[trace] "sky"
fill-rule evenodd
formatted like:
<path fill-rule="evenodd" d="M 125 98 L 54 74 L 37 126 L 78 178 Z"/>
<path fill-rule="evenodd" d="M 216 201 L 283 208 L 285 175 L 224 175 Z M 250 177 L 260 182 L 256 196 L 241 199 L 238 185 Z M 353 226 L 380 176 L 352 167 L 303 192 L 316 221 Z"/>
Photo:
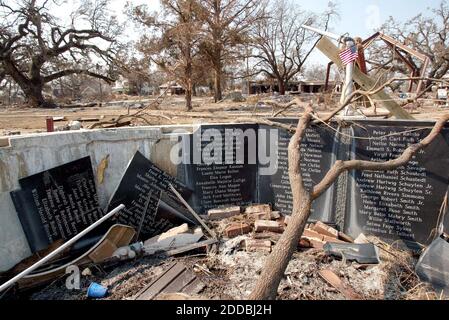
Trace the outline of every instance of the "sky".
<path fill-rule="evenodd" d="M 400 21 L 404 21 L 421 13 L 429 12 L 429 8 L 434 8 L 440 5 L 441 0 L 332 0 L 337 4 L 340 15 L 340 19 L 333 22 L 331 27 L 331 31 L 339 35 L 347 32 L 352 36 L 357 36 L 365 38 L 374 33 L 374 29 L 378 28 L 385 21 L 391 16 Z M 304 10 L 318 12 L 323 12 L 327 7 L 329 0 L 290 0 Z M 129 0 L 136 5 L 145 3 L 152 9 L 156 10 L 159 6 L 159 0 Z M 124 0 L 112 0 L 112 9 L 120 16 L 126 1 Z M 310 63 L 327 63 L 326 57 L 319 52 L 314 52 L 310 59 Z"/>

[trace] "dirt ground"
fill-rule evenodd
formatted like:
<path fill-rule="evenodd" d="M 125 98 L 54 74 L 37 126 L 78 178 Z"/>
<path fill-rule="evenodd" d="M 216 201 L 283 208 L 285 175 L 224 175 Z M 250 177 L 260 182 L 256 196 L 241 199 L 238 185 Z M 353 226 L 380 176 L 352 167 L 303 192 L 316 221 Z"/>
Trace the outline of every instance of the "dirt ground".
<path fill-rule="evenodd" d="M 84 129 L 98 121 L 84 121 L 90 118 L 96 118 L 102 121 L 115 120 L 118 116 L 136 112 L 141 108 L 149 105 L 154 100 L 131 98 L 125 101 L 113 101 L 99 107 L 44 109 L 38 109 L 19 106 L 0 106 L 0 136 L 5 136 L 17 134 L 37 133 L 46 131 L 46 118 L 50 116 L 55 117 L 65 117 L 65 121 L 54 122 L 56 127 L 65 125 L 74 120 L 81 120 Z M 158 110 L 150 110 L 146 112 L 145 121 L 141 119 L 133 119 L 132 125 L 157 125 L 228 122 L 238 117 L 272 117 L 272 108 L 267 106 L 257 108 L 254 113 L 256 103 L 265 97 L 252 96 L 245 102 L 234 102 L 227 100 L 217 104 L 213 103 L 212 98 L 205 98 L 195 97 L 193 101 L 193 112 L 184 112 L 184 98 L 179 96 L 165 98 Z M 447 110 L 428 105 L 412 111 L 415 118 L 421 120 L 435 119 Z M 325 105 L 322 103 L 313 105 L 322 118 L 329 114 L 335 107 Z M 296 108 L 283 115 L 296 117 L 301 113 L 301 109 Z M 374 114 L 374 110 L 365 108 L 364 113 L 369 116 Z M 377 113 L 384 116 L 387 111 L 378 107 Z M 303 97 L 305 106 L 312 97 Z"/>

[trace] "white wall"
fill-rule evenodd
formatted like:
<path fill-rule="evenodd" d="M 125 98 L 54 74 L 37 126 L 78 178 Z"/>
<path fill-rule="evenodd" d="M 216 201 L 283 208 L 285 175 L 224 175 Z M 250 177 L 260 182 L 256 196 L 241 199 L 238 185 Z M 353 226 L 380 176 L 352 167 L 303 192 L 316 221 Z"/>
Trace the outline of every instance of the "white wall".
<path fill-rule="evenodd" d="M 168 137 L 164 136 L 160 127 L 140 127 L 100 130 L 78 131 L 29 135 L 10 138 L 10 145 L 6 147 L 0 147 L 0 271 L 6 271 L 31 254 L 22 228 L 10 196 L 8 192 L 19 189 L 19 179 L 78 159 L 87 156 L 91 157 L 94 173 L 97 174 L 97 168 L 102 159 L 109 155 L 109 165 L 105 173 L 103 184 L 97 186 L 100 204 L 104 209 L 119 182 L 127 165 L 137 150 L 150 159 L 162 159 L 161 153 L 168 154 L 170 145 Z M 164 127 L 164 131 L 170 130 L 170 127 Z"/>

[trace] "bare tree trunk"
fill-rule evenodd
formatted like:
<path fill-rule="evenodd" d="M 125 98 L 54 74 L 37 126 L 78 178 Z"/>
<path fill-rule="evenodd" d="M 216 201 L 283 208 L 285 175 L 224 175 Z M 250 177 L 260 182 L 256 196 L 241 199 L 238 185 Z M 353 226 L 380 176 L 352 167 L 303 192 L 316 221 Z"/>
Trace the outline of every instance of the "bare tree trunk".
<path fill-rule="evenodd" d="M 299 241 L 309 217 L 312 203 L 312 198 L 309 192 L 307 192 L 304 186 L 300 166 L 300 147 L 307 128 L 312 118 L 311 114 L 312 112 L 310 106 L 308 110 L 299 122 L 296 132 L 292 138 L 288 147 L 289 175 L 293 198 L 293 209 L 292 216 L 285 231 L 273 250 L 254 289 L 249 298 L 252 300 L 258 300 L 275 299 L 277 295 L 277 289 L 292 256 L 299 244 Z"/>
<path fill-rule="evenodd" d="M 221 83 L 222 77 L 222 71 L 221 66 L 216 66 L 214 74 L 214 101 L 217 102 L 221 101 L 223 99 L 222 92 L 222 87 Z"/>
<path fill-rule="evenodd" d="M 192 86 L 190 85 L 188 85 L 185 93 L 186 105 L 186 109 L 187 111 L 191 111 L 192 109 Z"/>
<path fill-rule="evenodd" d="M 285 95 L 286 89 L 286 84 L 283 79 L 279 79 L 278 81 L 279 89 L 279 94 L 281 95 Z"/>
<path fill-rule="evenodd" d="M 49 108 L 53 108 L 57 106 L 56 105 L 50 102 L 46 101 L 43 95 L 43 85 L 39 83 L 32 83 L 32 82 L 28 84 L 26 83 L 18 83 L 25 95 L 27 99 L 29 104 L 35 107 Z"/>
<path fill-rule="evenodd" d="M 343 172 L 352 170 L 379 171 L 384 171 L 393 170 L 407 164 L 413 157 L 418 152 L 431 144 L 440 133 L 449 119 L 449 114 L 444 115 L 436 124 L 428 136 L 421 141 L 408 147 L 398 158 L 384 162 L 377 162 L 356 160 L 344 161 L 337 161 L 324 177 L 313 189 L 312 193 L 307 192 L 304 187 L 300 167 L 300 147 L 307 128 L 311 122 L 313 110 L 308 106 L 305 113 L 299 122 L 296 132 L 292 138 L 288 149 L 289 153 L 289 173 L 293 199 L 293 208 L 292 217 L 284 233 L 274 248 L 272 253 L 268 258 L 263 270 L 253 291 L 249 297 L 252 300 L 272 300 L 276 298 L 278 288 L 290 260 L 297 246 L 311 212 L 311 208 L 313 201 L 322 195 L 338 178 Z"/>

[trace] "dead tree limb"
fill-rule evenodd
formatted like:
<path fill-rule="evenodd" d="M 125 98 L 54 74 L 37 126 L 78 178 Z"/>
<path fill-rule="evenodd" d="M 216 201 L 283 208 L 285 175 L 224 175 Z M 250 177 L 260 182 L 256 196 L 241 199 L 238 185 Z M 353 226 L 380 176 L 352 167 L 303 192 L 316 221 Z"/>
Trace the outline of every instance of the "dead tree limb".
<path fill-rule="evenodd" d="M 162 118 L 172 122 L 172 120 L 166 116 L 161 114 L 162 115 L 151 115 L 146 112 L 149 110 L 154 109 L 159 110 L 159 107 L 165 99 L 168 88 L 163 92 L 153 101 L 145 107 L 131 114 L 129 106 L 127 109 L 127 114 L 123 115 L 119 115 L 116 120 L 112 120 L 97 122 L 90 126 L 89 129 L 94 129 L 100 127 L 104 125 L 114 125 L 114 124 L 118 125 L 126 119 L 140 119 L 144 121 L 148 126 L 152 124 L 144 117 Z"/>
<path fill-rule="evenodd" d="M 351 170 L 382 171 L 392 170 L 407 164 L 417 152 L 423 149 L 432 143 L 439 134 L 449 119 L 449 114 L 444 115 L 435 125 L 429 135 L 421 141 L 408 147 L 398 158 L 384 162 L 376 162 L 356 160 L 346 161 L 337 161 L 321 182 L 314 187 L 312 192 L 307 191 L 304 186 L 301 171 L 301 153 L 300 148 L 307 129 L 311 124 L 313 117 L 313 108 L 307 107 L 306 111 L 299 121 L 296 131 L 291 140 L 288 150 L 289 158 L 289 174 L 293 199 L 293 211 L 289 224 L 267 260 L 265 265 L 253 291 L 248 298 L 254 300 L 272 300 L 276 298 L 278 287 L 293 254 L 297 248 L 300 238 L 304 231 L 305 226 L 310 216 L 313 201 L 325 192 L 337 179 L 343 172 Z"/>

